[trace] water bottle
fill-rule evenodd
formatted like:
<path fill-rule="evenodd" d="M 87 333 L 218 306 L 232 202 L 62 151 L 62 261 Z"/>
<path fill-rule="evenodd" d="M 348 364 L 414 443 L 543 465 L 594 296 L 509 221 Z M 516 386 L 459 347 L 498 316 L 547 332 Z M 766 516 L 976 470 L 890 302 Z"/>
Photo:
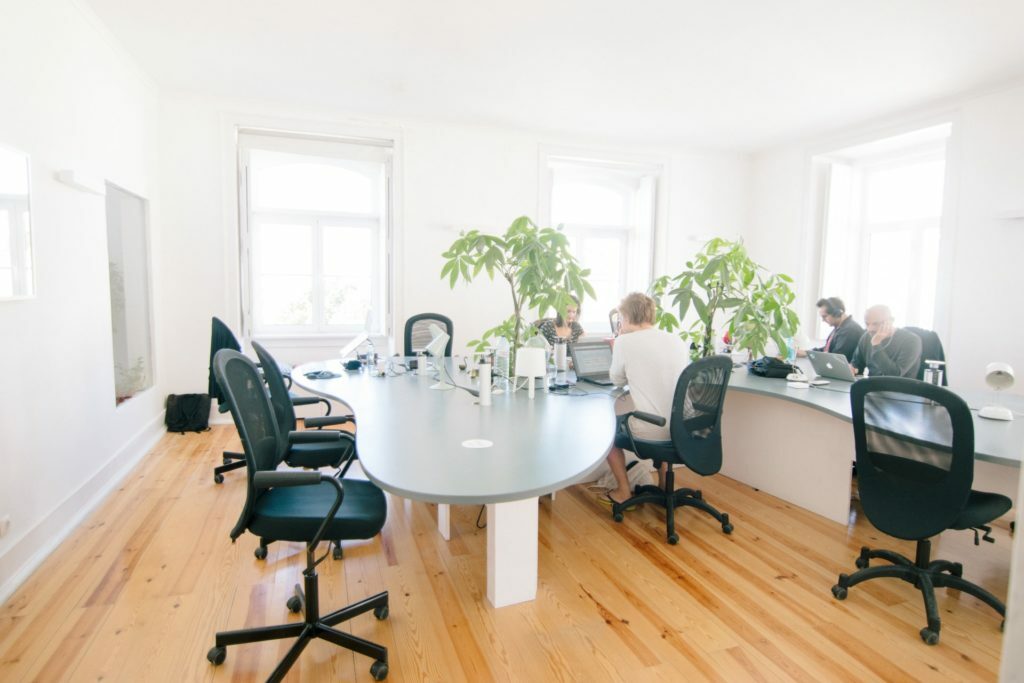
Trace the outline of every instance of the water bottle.
<path fill-rule="evenodd" d="M 796 359 L 796 347 L 795 340 L 791 337 L 785 338 L 786 348 L 786 362 L 791 364 L 795 363 Z"/>
<path fill-rule="evenodd" d="M 491 405 L 491 367 L 489 363 L 482 363 L 478 366 L 479 382 L 479 404 L 483 406 L 487 406 Z"/>
<path fill-rule="evenodd" d="M 375 348 L 372 340 L 368 338 L 367 341 L 367 366 L 372 369 L 376 367 L 376 357 Z"/>
<path fill-rule="evenodd" d="M 510 345 L 508 340 L 503 336 L 499 336 L 495 345 L 495 363 L 494 372 L 496 376 L 503 378 L 508 378 L 509 372 Z"/>
<path fill-rule="evenodd" d="M 923 381 L 938 386 L 942 385 L 943 376 L 944 372 L 943 367 L 945 363 L 943 361 L 931 360 L 925 360 L 926 368 L 924 371 Z"/>
<path fill-rule="evenodd" d="M 566 357 L 567 349 L 567 344 L 565 339 L 561 337 L 556 337 L 554 348 L 554 361 L 556 372 L 565 372 L 567 369 L 567 361 Z"/>

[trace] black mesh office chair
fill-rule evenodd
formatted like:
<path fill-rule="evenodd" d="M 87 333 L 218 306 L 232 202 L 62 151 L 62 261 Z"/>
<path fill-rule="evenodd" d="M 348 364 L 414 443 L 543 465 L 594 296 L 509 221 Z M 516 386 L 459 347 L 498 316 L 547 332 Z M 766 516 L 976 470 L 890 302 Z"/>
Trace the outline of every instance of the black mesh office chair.
<path fill-rule="evenodd" d="M 216 355 L 214 367 L 241 439 L 247 464 L 248 484 L 246 501 L 238 521 L 231 532 L 232 542 L 247 529 L 258 536 L 306 542 L 306 568 L 303 572 L 304 586 L 295 585 L 295 595 L 286 602 L 292 612 L 304 611 L 304 621 L 217 633 L 214 647 L 207 652 L 207 658 L 214 666 L 223 663 L 229 645 L 297 637 L 296 641 L 270 676 L 268 681 L 281 681 L 311 639 L 319 638 L 372 658 L 371 674 L 375 680 L 383 680 L 388 674 L 388 649 L 333 627 L 371 609 L 378 620 L 388 618 L 388 592 L 383 592 L 320 617 L 316 567 L 327 555 L 315 559 L 316 549 L 321 540 L 368 539 L 380 533 L 386 519 L 387 507 L 383 492 L 369 481 L 342 480 L 317 472 L 275 471 L 284 454 L 275 414 L 255 364 L 237 351 L 223 350 Z"/>
<path fill-rule="evenodd" d="M 721 525 L 722 531 L 729 535 L 733 530 L 728 514 L 720 512 L 705 501 L 700 489 L 674 488 L 674 465 L 683 465 L 703 477 L 718 473 L 722 463 L 721 417 L 725 394 L 732 368 L 732 360 L 726 356 L 712 356 L 692 363 L 681 373 L 676 385 L 670 422 L 671 441 L 647 441 L 633 437 L 627 419 L 622 423 L 638 458 L 652 460 L 655 465 L 668 464 L 663 489 L 652 485 L 638 486 L 633 497 L 621 503 L 612 503 L 612 513 L 615 520 L 621 523 L 625 509 L 643 503 L 654 503 L 665 507 L 667 541 L 675 545 L 679 539 L 675 531 L 674 514 L 676 507 L 695 507 L 714 517 Z M 665 424 L 665 418 L 634 410 L 629 416 L 661 426 Z"/>
<path fill-rule="evenodd" d="M 962 399 L 946 389 L 908 378 L 883 377 L 863 379 L 852 385 L 851 398 L 860 502 L 870 523 L 887 535 L 916 542 L 916 557 L 913 561 L 893 551 L 862 548 L 855 564 L 860 570 L 850 575 L 842 574 L 831 590 L 837 599 L 845 600 L 850 587 L 867 580 L 884 577 L 898 578 L 913 584 L 923 595 L 928 625 L 919 631 L 922 639 L 930 645 L 938 643 L 941 624 L 933 588 L 946 586 L 973 595 L 1005 616 L 1005 606 L 989 592 L 962 578 L 962 564 L 930 559 L 931 538 L 948 529 L 974 529 L 977 544 L 979 529 L 990 542 L 988 523 L 1006 513 L 1013 503 L 1003 495 L 973 491 L 974 433 L 971 412 Z M 869 567 L 872 558 L 884 559 L 891 564 Z"/>
<path fill-rule="evenodd" d="M 444 355 L 447 357 L 452 355 L 453 324 L 451 319 L 441 314 L 433 313 L 422 313 L 410 317 L 406 322 L 404 332 L 404 356 L 415 356 L 417 351 L 422 351 L 432 339 L 432 335 L 429 329 L 431 323 L 437 324 L 448 334 L 449 338 Z"/>
<path fill-rule="evenodd" d="M 228 410 L 224 394 L 220 388 L 215 377 L 213 362 L 216 353 L 223 348 L 241 352 L 241 347 L 236 337 L 227 325 L 217 317 L 213 317 L 212 321 L 208 391 L 212 399 L 216 399 L 219 413 L 224 413 Z M 243 454 L 232 451 L 223 451 L 222 456 L 222 464 L 214 468 L 214 482 L 218 484 L 222 483 L 226 472 L 241 468 L 245 466 Z M 318 397 L 289 395 L 294 406 L 312 405 L 322 402 L 325 406 L 325 415 L 331 415 L 331 405 L 328 400 Z M 278 366 L 285 380 L 287 388 L 291 385 L 290 368 Z"/>
<path fill-rule="evenodd" d="M 297 419 L 277 363 L 271 354 L 257 342 L 251 342 L 259 360 L 277 421 L 280 435 L 287 441 L 282 457 L 285 463 L 293 467 L 317 469 L 324 467 L 344 467 L 336 476 L 343 477 L 356 457 L 355 439 L 350 432 L 337 430 L 310 430 L 296 431 Z M 353 421 L 349 416 L 308 417 L 304 421 L 305 427 L 335 426 Z M 281 539 L 261 538 L 254 555 L 259 559 L 266 559 L 268 543 Z M 340 543 L 334 546 L 334 559 L 342 559 L 342 549 Z"/>

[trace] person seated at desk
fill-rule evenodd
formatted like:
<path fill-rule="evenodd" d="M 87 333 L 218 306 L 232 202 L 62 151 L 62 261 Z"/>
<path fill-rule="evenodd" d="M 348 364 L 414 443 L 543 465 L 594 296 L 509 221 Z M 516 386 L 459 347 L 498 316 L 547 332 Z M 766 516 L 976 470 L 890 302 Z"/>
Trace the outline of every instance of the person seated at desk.
<path fill-rule="evenodd" d="M 851 362 L 857 346 L 865 330 L 854 321 L 851 315 L 846 312 L 844 302 L 838 297 L 828 297 L 819 299 L 816 303 L 821 319 L 832 328 L 823 346 L 811 350 L 844 355 Z M 796 354 L 800 357 L 806 357 L 805 349 L 799 349 Z"/>
<path fill-rule="evenodd" d="M 550 345 L 554 345 L 560 337 L 568 343 L 576 343 L 584 334 L 584 330 L 578 321 L 580 310 L 579 300 L 572 296 L 573 304 L 568 305 L 564 319 L 561 313 L 557 311 L 555 319 L 547 318 L 535 323 L 539 331 Z"/>
<path fill-rule="evenodd" d="M 885 376 L 898 376 L 916 378 L 921 358 L 921 339 L 913 333 L 893 326 L 893 315 L 887 305 L 874 305 L 865 312 L 865 323 L 867 330 L 860 339 L 853 357 L 851 364 L 855 374 L 862 374 L 866 368 L 871 377 Z"/>
<path fill-rule="evenodd" d="M 613 349 L 609 376 L 617 387 L 628 385 L 635 409 L 665 417 L 667 423 L 661 427 L 639 420 L 632 420 L 629 426 L 634 436 L 645 440 L 662 441 L 670 440 L 669 423 L 677 379 L 689 362 L 688 346 L 676 335 L 654 327 L 656 305 L 652 297 L 636 292 L 626 296 L 619 305 L 621 328 Z M 613 447 L 607 456 L 607 461 L 616 481 L 616 487 L 608 492 L 606 503 L 625 501 L 631 496 L 623 449 L 629 449 L 631 444 L 623 429 L 620 416 Z M 659 473 L 659 480 L 664 478 L 664 466 Z"/>

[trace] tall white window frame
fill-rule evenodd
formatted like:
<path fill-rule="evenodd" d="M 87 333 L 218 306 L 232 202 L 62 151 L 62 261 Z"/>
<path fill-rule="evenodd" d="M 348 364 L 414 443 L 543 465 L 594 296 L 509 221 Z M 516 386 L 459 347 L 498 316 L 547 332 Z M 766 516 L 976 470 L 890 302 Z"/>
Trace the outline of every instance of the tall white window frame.
<path fill-rule="evenodd" d="M 387 335 L 391 327 L 393 278 L 392 252 L 394 204 L 393 179 L 393 141 L 389 139 L 346 137 L 238 127 L 239 205 L 243 327 L 247 334 L 264 338 L 297 339 L 317 339 L 342 338 L 365 330 L 373 335 Z M 374 185 L 369 203 L 358 210 L 339 210 L 330 207 L 282 208 L 259 206 L 259 160 L 254 154 L 289 155 L 364 176 Z M 273 226 L 295 228 L 297 240 L 308 242 L 309 254 L 308 268 L 294 277 L 310 279 L 309 320 L 292 324 L 268 322 L 260 315 L 261 297 L 267 296 L 268 274 L 260 269 L 273 256 L 261 236 L 261 231 Z M 340 322 L 330 320 L 326 293 L 328 280 L 344 280 L 345 265 L 373 271 L 367 276 L 371 292 L 363 313 Z M 347 233 L 350 243 L 362 233 L 364 244 L 368 244 L 369 257 L 331 254 L 325 246 L 332 241 L 332 233 Z"/>
<path fill-rule="evenodd" d="M 572 251 L 583 267 L 592 269 L 590 280 L 598 294 L 598 300 L 587 299 L 583 302 L 581 323 L 589 334 L 608 334 L 608 312 L 630 291 L 647 289 L 652 279 L 659 193 L 664 167 L 660 163 L 627 161 L 571 152 L 541 150 L 541 220 L 544 224 L 561 227 L 569 239 Z M 600 204 L 603 193 L 608 211 L 603 213 L 595 208 L 579 207 L 579 203 L 589 190 Z M 576 189 L 576 206 L 564 196 Z M 605 273 L 600 266 L 602 259 L 606 266 L 615 261 L 615 266 Z M 613 197 L 620 199 L 621 205 L 615 205 Z"/>
<path fill-rule="evenodd" d="M 867 306 L 880 303 L 892 306 L 899 325 L 912 325 L 935 329 L 941 322 L 943 287 L 939 279 L 949 250 L 941 243 L 950 236 L 943 230 L 943 214 L 947 212 L 948 143 L 952 126 L 947 123 L 815 157 L 815 163 L 826 169 L 822 197 L 824 205 L 820 282 L 821 296 L 839 296 L 844 299 L 850 312 L 859 320 Z M 869 216 L 873 178 L 889 172 L 918 168 L 925 172 L 928 165 L 932 166 L 933 176 L 939 178 L 938 202 L 929 212 L 881 219 Z M 906 292 L 882 288 L 870 277 L 873 239 L 890 239 L 889 250 L 899 252 L 891 267 L 905 269 Z M 823 339 L 828 333 L 827 326 L 815 317 L 814 335 Z M 893 240 L 900 240 L 899 250 L 894 249 Z"/>

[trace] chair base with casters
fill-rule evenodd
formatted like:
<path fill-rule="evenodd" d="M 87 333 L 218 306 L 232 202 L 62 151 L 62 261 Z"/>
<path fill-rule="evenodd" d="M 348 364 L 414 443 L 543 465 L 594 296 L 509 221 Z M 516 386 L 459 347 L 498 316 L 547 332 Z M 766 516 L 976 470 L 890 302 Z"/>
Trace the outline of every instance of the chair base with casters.
<path fill-rule="evenodd" d="M 720 523 L 723 533 L 731 534 L 733 528 L 727 513 L 722 513 L 705 501 L 700 490 L 685 488 L 674 490 L 674 468 L 668 467 L 665 477 L 665 489 L 652 485 L 637 486 L 634 491 L 634 496 L 622 503 L 612 503 L 613 520 L 620 523 L 624 517 L 623 513 L 630 507 L 645 503 L 652 503 L 664 507 L 666 514 L 666 531 L 667 541 L 673 545 L 678 543 L 679 537 L 675 530 L 675 509 L 681 507 L 691 507 L 701 510 L 715 518 Z"/>
<path fill-rule="evenodd" d="M 207 660 L 216 667 L 226 660 L 228 646 L 288 638 L 297 638 L 282 660 L 266 680 L 275 682 L 281 681 L 310 641 L 320 638 L 373 659 L 369 674 L 378 682 L 388 675 L 388 653 L 386 647 L 338 630 L 334 626 L 371 610 L 378 621 L 389 617 L 389 595 L 384 591 L 320 617 L 318 578 L 316 567 L 326 556 L 316 559 L 315 552 L 330 519 L 334 517 L 342 500 L 342 487 L 334 478 L 316 473 L 269 473 L 259 472 L 256 484 L 258 488 L 280 482 L 284 485 L 295 485 L 291 480 L 319 481 L 332 484 L 337 493 L 337 503 L 333 505 L 312 541 L 306 546 L 306 567 L 303 572 L 304 586 L 296 585 L 294 594 L 285 604 L 292 613 L 304 612 L 304 621 L 255 628 L 218 632 L 215 637 L 215 645 L 207 653 Z"/>
<path fill-rule="evenodd" d="M 840 573 L 837 584 L 832 587 L 833 596 L 839 600 L 846 600 L 848 589 L 862 582 L 878 578 L 898 578 L 914 585 L 922 594 L 928 624 L 920 630 L 920 638 L 929 645 L 938 644 L 940 636 L 941 622 L 934 588 L 952 588 L 973 596 L 985 603 L 1005 618 L 1005 605 L 988 591 L 962 578 L 962 567 L 961 563 L 944 560 L 930 560 L 931 540 L 919 540 L 916 547 L 916 557 L 913 561 L 898 553 L 886 550 L 863 547 L 855 563 L 859 570 L 850 575 Z M 876 558 L 885 560 L 891 564 L 871 567 L 869 561 Z"/>

